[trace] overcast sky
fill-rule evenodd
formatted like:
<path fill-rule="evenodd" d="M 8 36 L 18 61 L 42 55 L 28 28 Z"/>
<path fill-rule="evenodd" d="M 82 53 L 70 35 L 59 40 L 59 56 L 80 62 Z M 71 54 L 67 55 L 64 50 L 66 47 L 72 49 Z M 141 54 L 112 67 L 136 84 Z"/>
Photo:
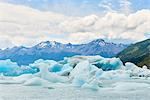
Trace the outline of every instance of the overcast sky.
<path fill-rule="evenodd" d="M 23 45 L 24 46 L 31 46 L 36 44 L 42 41 L 56 41 L 64 43 L 69 43 L 67 42 L 76 43 L 83 43 L 88 42 L 94 39 L 101 38 L 105 40 L 120 43 L 131 43 L 139 41 L 150 38 L 150 0 L 0 0 L 0 48 L 4 48 Z"/>

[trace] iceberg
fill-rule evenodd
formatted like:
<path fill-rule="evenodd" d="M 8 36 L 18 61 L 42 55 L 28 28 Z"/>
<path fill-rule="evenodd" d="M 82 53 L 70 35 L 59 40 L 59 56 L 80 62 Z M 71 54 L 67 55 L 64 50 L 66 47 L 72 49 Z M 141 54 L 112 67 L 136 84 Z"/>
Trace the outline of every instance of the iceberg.
<path fill-rule="evenodd" d="M 90 76 L 90 64 L 88 60 L 84 60 L 86 61 L 82 61 L 76 65 L 74 69 L 70 72 L 69 78 L 72 80 L 73 80 L 73 84 L 76 86 L 81 86 L 87 81 Z"/>
<path fill-rule="evenodd" d="M 100 88 L 101 84 L 103 83 L 94 78 L 91 82 L 86 82 L 88 83 L 83 84 L 81 88 L 91 89 L 94 90 L 98 90 Z"/>
<path fill-rule="evenodd" d="M 125 66 L 119 58 L 104 58 L 100 56 L 74 56 L 72 57 L 68 57 L 61 61 L 47 60 L 40 59 L 31 64 L 27 66 L 18 66 L 16 62 L 12 62 L 9 60 L 0 60 L 0 74 L 1 72 L 0 79 L 0 83 L 16 83 L 28 86 L 34 86 L 32 85 L 39 86 L 44 86 L 58 84 L 65 84 L 77 87 L 90 89 L 94 90 L 98 90 L 101 86 L 103 84 L 102 80 L 113 80 L 128 79 L 132 79 L 132 77 L 139 77 L 137 78 L 143 77 L 147 78 L 150 77 L 150 70 L 146 68 L 148 66 L 144 66 L 141 68 L 130 62 L 125 63 Z M 18 76 L 16 77 L 9 77 L 11 76 Z"/>
<path fill-rule="evenodd" d="M 99 79 L 97 78 L 100 74 L 101 76 L 102 70 L 99 70 L 96 66 L 89 64 L 91 63 L 87 60 L 84 61 L 82 61 L 76 65 L 76 66 L 70 73 L 69 78 L 73 80 L 72 83 L 73 85 L 78 87 L 87 88 L 96 89 L 94 90 L 98 89 L 99 85 L 98 87 L 99 83 L 101 83 Z"/>
<path fill-rule="evenodd" d="M 106 71 L 105 73 L 105 71 L 102 73 L 103 74 L 98 77 L 101 79 L 110 79 L 108 80 L 113 79 L 129 79 L 130 77 L 130 71 L 122 70 L 112 70 L 110 71 Z"/>
<path fill-rule="evenodd" d="M 148 67 L 144 65 L 142 68 L 141 68 L 130 62 L 128 62 L 126 63 L 125 64 L 126 69 L 131 71 L 130 75 L 132 76 L 143 77 L 150 77 L 150 70 L 146 68 Z"/>
<path fill-rule="evenodd" d="M 48 62 L 48 64 L 44 62 L 45 63 L 41 62 L 35 65 L 35 66 L 39 68 L 40 71 L 34 75 L 36 75 L 36 76 L 51 82 L 55 82 L 53 83 L 58 82 L 63 82 L 63 83 L 68 81 L 68 78 L 63 76 L 58 75 L 55 73 L 49 72 L 49 68 L 50 66 Z"/>
<path fill-rule="evenodd" d="M 13 62 L 8 59 L 9 60 L 0 60 L 0 73 L 1 73 L 6 76 L 17 76 L 22 74 L 35 73 L 37 72 L 37 69 L 36 68 L 32 68 L 28 66 L 17 66 L 19 65 L 15 62 Z"/>
<path fill-rule="evenodd" d="M 94 65 L 98 67 L 99 68 L 103 69 L 105 71 L 114 70 L 119 69 L 123 67 L 123 64 L 119 58 L 104 58 L 106 59 L 102 59 L 102 60 L 95 63 Z"/>
<path fill-rule="evenodd" d="M 68 76 L 73 69 L 73 67 L 68 63 L 66 64 L 64 64 L 60 72 L 58 72 L 59 75 L 64 76 Z"/>

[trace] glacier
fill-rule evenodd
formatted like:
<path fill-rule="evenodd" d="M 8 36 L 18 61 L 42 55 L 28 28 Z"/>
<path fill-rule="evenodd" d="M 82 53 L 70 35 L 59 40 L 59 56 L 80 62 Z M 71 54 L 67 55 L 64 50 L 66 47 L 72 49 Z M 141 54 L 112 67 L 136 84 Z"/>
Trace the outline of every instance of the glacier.
<path fill-rule="evenodd" d="M 142 78 L 140 77 L 147 79 L 150 75 L 150 70 L 145 66 L 142 67 L 144 68 L 141 68 L 130 62 L 125 63 L 125 66 L 119 58 L 106 58 L 99 56 L 74 56 L 72 57 L 65 57 L 63 61 L 46 60 L 40 59 L 36 61 L 28 66 L 18 66 L 17 63 L 13 62 L 9 60 L 0 60 L 0 83 L 7 83 L 11 84 L 12 83 L 16 83 L 21 84 L 27 86 L 47 86 L 57 84 L 63 84 L 75 87 L 86 88 L 94 90 L 96 90 L 100 89 L 103 84 L 104 83 L 100 80 L 119 80 L 123 79 Z"/>

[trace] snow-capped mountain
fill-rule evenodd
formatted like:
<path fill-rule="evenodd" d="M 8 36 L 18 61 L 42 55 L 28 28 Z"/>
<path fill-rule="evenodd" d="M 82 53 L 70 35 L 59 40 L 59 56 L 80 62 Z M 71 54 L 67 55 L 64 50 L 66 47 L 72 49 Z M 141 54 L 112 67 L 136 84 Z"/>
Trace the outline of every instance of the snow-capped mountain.
<path fill-rule="evenodd" d="M 118 44 L 106 42 L 102 39 L 97 39 L 85 44 L 75 44 L 67 43 L 69 44 L 64 44 L 54 41 L 48 41 L 42 42 L 34 46 L 29 48 L 21 46 L 19 47 L 8 48 L 4 50 L 0 50 L 0 59 L 11 59 L 11 60 L 16 62 L 20 65 L 26 65 L 33 62 L 38 59 L 47 59 L 58 60 L 56 61 L 61 60 L 65 57 L 67 57 L 77 55 L 100 55 L 104 57 L 112 57 L 114 56 L 127 47 L 129 45 L 119 44 Z"/>

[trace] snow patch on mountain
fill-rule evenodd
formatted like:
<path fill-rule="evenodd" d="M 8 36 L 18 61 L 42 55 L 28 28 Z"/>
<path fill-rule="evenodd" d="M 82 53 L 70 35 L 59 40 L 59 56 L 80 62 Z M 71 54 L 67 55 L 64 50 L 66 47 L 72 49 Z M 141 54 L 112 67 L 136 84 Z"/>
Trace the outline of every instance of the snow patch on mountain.
<path fill-rule="evenodd" d="M 102 39 L 97 39 L 85 44 L 75 44 L 67 43 L 69 44 L 64 44 L 54 41 L 48 41 L 42 42 L 32 47 L 27 48 L 22 46 L 18 47 L 10 48 L 4 50 L 0 50 L 0 59 L 2 60 L 6 59 L 10 59 L 15 62 L 16 62 L 20 65 L 27 65 L 34 62 L 35 61 L 39 59 L 45 59 L 45 60 L 49 59 L 58 61 L 59 60 L 63 60 L 64 57 L 68 57 L 76 55 L 99 55 L 105 57 L 112 57 L 114 56 L 127 47 L 129 45 L 119 44 L 118 44 L 106 42 Z"/>

